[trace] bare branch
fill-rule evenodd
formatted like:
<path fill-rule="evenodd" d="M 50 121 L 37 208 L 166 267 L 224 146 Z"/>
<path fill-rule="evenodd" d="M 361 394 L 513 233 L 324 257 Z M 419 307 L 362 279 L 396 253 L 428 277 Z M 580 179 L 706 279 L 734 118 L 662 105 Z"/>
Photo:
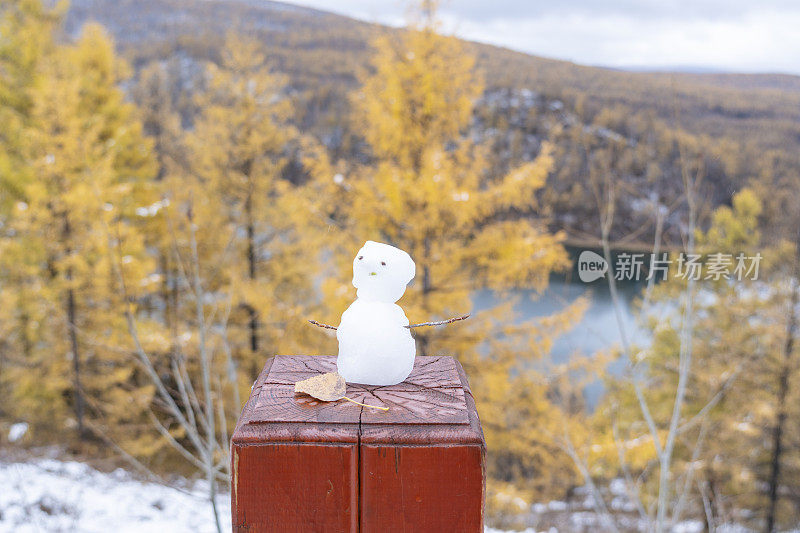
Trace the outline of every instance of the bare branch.
<path fill-rule="evenodd" d="M 170 363 L 173 375 L 173 378 L 176 382 L 185 408 L 187 412 L 187 419 L 195 430 L 196 432 L 197 428 L 195 415 L 192 404 L 189 398 L 184 380 L 175 358 L 176 357 L 172 357 Z"/>
<path fill-rule="evenodd" d="M 218 532 L 221 532 L 220 520 L 216 502 L 216 493 L 214 459 L 214 449 L 220 446 L 216 437 L 214 405 L 211 388 L 211 374 L 212 356 L 207 345 L 207 329 L 203 300 L 204 293 L 201 283 L 198 247 L 196 236 L 197 227 L 194 222 L 190 205 L 190 209 L 187 215 L 190 232 L 190 246 L 192 261 L 192 275 L 197 325 L 199 332 L 199 346 L 202 382 L 205 405 L 206 422 L 208 427 L 207 442 L 207 449 L 204 454 L 204 464 L 207 482 L 209 486 L 209 496 Z"/>
<path fill-rule="evenodd" d="M 318 322 L 314 320 L 308 320 L 308 322 L 312 324 L 325 329 L 335 330 L 339 329 L 337 327 L 322 323 Z"/>
<path fill-rule="evenodd" d="M 169 411 L 186 431 L 187 435 L 197 449 L 202 449 L 202 439 L 198 433 L 187 420 L 185 415 L 169 393 L 141 343 L 131 307 L 131 298 L 128 292 L 122 265 L 121 250 L 113 245 L 110 228 L 107 228 L 107 242 L 110 256 L 117 260 L 111 262 L 120 287 L 125 307 L 124 313 L 129 333 L 134 343 L 135 352 L 139 361 L 156 387 L 159 396 L 164 402 Z M 120 242 L 119 235 L 117 235 L 117 242 Z"/>
<path fill-rule="evenodd" d="M 223 350 L 226 357 L 226 368 L 229 382 L 232 386 L 234 399 L 235 409 L 239 410 L 242 406 L 239 392 L 236 366 L 230 346 L 227 333 L 231 307 L 231 300 L 228 299 L 223 318 L 221 321 L 221 332 L 220 339 Z"/>
<path fill-rule="evenodd" d="M 427 322 L 407 325 L 403 327 L 410 329 L 420 327 L 424 327 L 446 325 L 455 322 L 465 320 L 471 316 L 469 313 L 461 316 L 439 321 Z M 321 328 L 333 330 L 337 330 L 337 327 L 315 321 L 309 319 L 308 322 Z"/>
<path fill-rule="evenodd" d="M 617 421 L 615 419 L 612 423 L 612 433 L 614 442 L 616 447 L 621 468 L 623 472 L 629 499 L 634 502 L 642 520 L 649 521 L 649 517 L 643 506 L 639 486 L 633 479 L 626 457 L 625 450 L 619 436 Z"/>
<path fill-rule="evenodd" d="M 699 480 L 697 480 L 697 486 L 702 498 L 703 506 L 707 523 L 711 532 L 715 531 L 715 522 L 711 505 L 706 489 L 707 482 L 702 482 Z"/>
<path fill-rule="evenodd" d="M 585 484 L 588 488 L 592 498 L 595 511 L 599 514 L 601 519 L 606 524 L 606 530 L 620 533 L 613 518 L 610 513 L 600 492 L 596 486 L 590 474 L 589 467 L 583 459 L 578 455 L 568 431 L 565 426 L 563 436 L 563 440 L 564 444 L 559 444 L 559 447 L 568 454 L 579 471 L 583 479 Z"/>
<path fill-rule="evenodd" d="M 673 515 L 672 520 L 676 523 L 680 521 L 694 478 L 697 463 L 699 459 L 707 431 L 708 427 L 707 423 L 708 419 L 704 417 L 699 434 L 694 447 L 689 465 L 688 470 L 685 474 L 683 488 L 679 495 L 678 500 L 673 511 Z"/>
<path fill-rule="evenodd" d="M 229 438 L 224 402 L 224 398 L 221 378 L 217 375 L 218 402 L 217 400 L 218 412 L 218 417 L 220 421 L 221 441 L 221 450 L 225 458 L 230 457 Z M 223 463 L 228 476 L 231 476 L 230 465 L 230 461 L 224 459 Z M 236 388 L 236 383 L 233 383 L 233 387 Z"/>
<path fill-rule="evenodd" d="M 712 398 L 690 419 L 678 427 L 676 431 L 680 434 L 690 429 L 698 423 L 704 421 L 706 414 L 712 409 L 723 399 L 727 391 L 736 380 L 744 366 L 745 365 L 740 365 L 736 370 L 721 386 Z"/>
<path fill-rule="evenodd" d="M 148 411 L 149 418 L 159 432 L 170 444 L 178 452 L 187 460 L 200 470 L 204 468 L 203 462 L 182 445 L 173 437 L 169 431 L 158 419 L 152 411 Z"/>
<path fill-rule="evenodd" d="M 641 412 L 646 421 L 658 457 L 662 452 L 662 447 L 657 427 L 648 404 L 644 395 L 640 376 L 636 368 L 636 362 L 632 355 L 632 348 L 624 324 L 620 299 L 617 289 L 616 280 L 613 275 L 608 275 L 609 291 L 615 313 L 622 346 L 622 350 L 632 371 L 632 381 Z M 601 240 L 604 258 L 609 265 L 611 264 L 611 256 L 609 238 L 610 224 L 603 223 Z"/>
<path fill-rule="evenodd" d="M 664 220 L 665 216 L 661 208 L 660 202 L 655 204 L 655 213 L 656 219 L 654 240 L 652 253 L 652 257 L 657 258 L 661 251 L 661 241 L 663 233 Z M 636 319 L 637 327 L 641 326 L 644 317 L 649 309 L 653 291 L 656 279 L 656 275 L 652 272 L 650 272 L 639 313 Z"/>
<path fill-rule="evenodd" d="M 682 415 L 693 358 L 694 310 L 694 297 L 696 281 L 691 275 L 682 296 L 683 301 L 679 335 L 679 360 L 678 381 L 668 429 L 660 460 L 660 466 L 658 488 L 658 508 L 655 527 L 656 532 L 660 533 L 667 528 L 669 500 L 672 484 L 670 479 L 674 448 Z M 683 144 L 678 142 L 678 153 L 688 209 L 688 223 L 686 252 L 692 255 L 696 250 L 695 233 L 697 219 L 696 188 L 703 175 L 699 168 L 696 172 L 694 178 L 691 177 L 686 163 Z M 678 114 L 674 96 L 673 97 L 674 113 L 677 121 Z"/>
<path fill-rule="evenodd" d="M 412 328 L 420 327 L 435 326 L 444 325 L 459 321 L 465 320 L 470 317 L 470 313 L 462 316 L 452 318 L 445 320 L 429 322 L 413 324 L 411 324 L 404 327 L 411 329 Z"/>
<path fill-rule="evenodd" d="M 109 437 L 106 431 L 99 426 L 90 421 L 87 421 L 87 427 L 99 438 L 114 449 L 130 464 L 145 475 L 149 480 L 157 483 L 164 484 L 164 480 L 158 476 L 133 456 L 116 443 L 113 439 Z M 185 494 L 191 494 L 191 493 L 178 487 L 174 487 Z"/>

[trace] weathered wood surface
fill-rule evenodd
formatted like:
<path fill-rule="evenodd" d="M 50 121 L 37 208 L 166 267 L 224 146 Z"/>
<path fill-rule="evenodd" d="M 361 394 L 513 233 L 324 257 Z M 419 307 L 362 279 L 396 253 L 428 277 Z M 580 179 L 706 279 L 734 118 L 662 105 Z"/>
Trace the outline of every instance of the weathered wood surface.
<path fill-rule="evenodd" d="M 262 386 L 258 394 L 251 422 L 302 422 L 380 424 L 469 424 L 469 417 L 460 378 L 453 359 L 449 357 L 418 357 L 411 374 L 405 382 L 391 386 L 373 386 L 348 384 L 346 394 L 348 398 L 358 402 L 379 407 L 389 407 L 388 411 L 377 409 L 361 408 L 345 400 L 334 402 L 323 402 L 302 394 L 294 394 L 294 383 L 320 373 L 335 371 L 335 358 L 319 356 L 277 357 L 264 381 L 271 386 Z"/>
<path fill-rule="evenodd" d="M 482 530 L 483 483 L 482 450 L 477 446 L 408 446 L 362 445 L 360 460 L 367 468 L 361 468 L 360 484 L 361 532 L 378 532 L 399 531 L 410 532 L 477 532 Z"/>
<path fill-rule="evenodd" d="M 413 371 L 406 380 L 399 384 L 386 387 L 375 387 L 363 385 L 356 385 L 360 387 L 383 388 L 391 388 L 395 390 L 414 390 L 414 386 L 430 387 L 459 388 L 463 386 L 457 367 L 457 362 L 450 356 L 417 356 L 415 360 Z M 293 385 L 297 381 L 308 378 L 320 373 L 332 372 L 336 370 L 336 356 L 310 356 L 298 355 L 296 356 L 276 356 L 271 366 L 264 378 L 265 383 Z"/>
<path fill-rule="evenodd" d="M 485 478 L 484 465 L 485 443 L 467 379 L 459 364 L 452 357 L 417 357 L 411 376 L 399 385 L 380 387 L 348 384 L 347 395 L 354 400 L 371 405 L 390 407 L 388 411 L 361 407 L 346 401 L 321 402 L 293 390 L 294 383 L 320 373 L 335 371 L 335 356 L 278 356 L 269 360 L 255 384 L 232 437 L 232 498 L 234 531 L 481 531 Z"/>
<path fill-rule="evenodd" d="M 277 443 L 268 443 L 259 446 L 233 447 L 233 461 L 240 469 L 233 481 L 232 501 L 238 503 L 234 510 L 234 531 L 286 531 L 358 531 L 358 446 L 307 444 L 290 445 Z"/>

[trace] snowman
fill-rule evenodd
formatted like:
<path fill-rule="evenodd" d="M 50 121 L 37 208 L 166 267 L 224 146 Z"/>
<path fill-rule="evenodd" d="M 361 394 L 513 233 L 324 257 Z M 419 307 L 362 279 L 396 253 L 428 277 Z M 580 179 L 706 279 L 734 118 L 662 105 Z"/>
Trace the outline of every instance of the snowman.
<path fill-rule="evenodd" d="M 339 350 L 336 364 L 338 373 L 348 382 L 382 386 L 398 384 L 407 378 L 413 367 L 415 356 L 415 343 L 409 328 L 409 321 L 401 307 L 395 303 L 403 296 L 407 285 L 415 276 L 415 264 L 408 253 L 392 246 L 368 240 L 357 254 L 353 262 L 353 284 L 357 291 L 357 298 L 342 315 L 337 331 Z"/>

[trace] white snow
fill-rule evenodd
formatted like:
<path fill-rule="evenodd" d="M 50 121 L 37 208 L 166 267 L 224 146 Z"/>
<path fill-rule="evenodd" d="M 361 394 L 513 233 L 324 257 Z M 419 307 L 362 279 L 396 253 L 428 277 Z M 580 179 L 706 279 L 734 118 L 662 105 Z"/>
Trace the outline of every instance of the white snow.
<path fill-rule="evenodd" d="M 347 382 L 381 386 L 397 384 L 406 379 L 413 369 L 416 349 L 414 340 L 409 329 L 405 327 L 409 322 L 402 309 L 396 304 L 371 301 L 365 301 L 358 297 L 343 314 L 337 332 L 339 347 L 337 361 L 337 370 Z"/>
<path fill-rule="evenodd" d="M 0 533 L 57 532 L 106 533 L 155 533 L 216 532 L 210 505 L 201 482 L 187 490 L 133 479 L 128 472 L 118 469 L 110 473 L 103 473 L 83 463 L 50 459 L 36 459 L 19 463 L 0 462 L 0 529 Z M 229 494 L 219 494 L 217 504 L 223 532 L 231 532 Z M 486 533 L 507 533 L 500 530 L 486 527 Z"/>
<path fill-rule="evenodd" d="M 365 300 L 389 303 L 393 303 L 400 299 L 406 290 L 406 285 L 415 277 L 415 264 L 409 254 L 393 246 L 368 240 L 355 256 L 353 263 L 353 285 L 357 290 L 357 297 Z"/>
<path fill-rule="evenodd" d="M 613 478 L 609 484 L 609 490 L 612 495 L 617 496 L 628 496 L 627 488 L 624 480 L 620 478 Z"/>
<path fill-rule="evenodd" d="M 202 483 L 184 490 L 155 483 L 137 481 L 122 469 L 109 473 L 102 473 L 82 463 L 70 461 L 65 462 L 49 459 L 39 459 L 21 463 L 0 463 L 0 528 L 0 532 L 55 532 L 78 531 L 87 533 L 112 531 L 116 533 L 139 532 L 216 532 L 212 511 Z M 216 500 L 223 531 L 231 531 L 229 494 L 220 494 Z"/>
<path fill-rule="evenodd" d="M 412 371 L 416 350 L 414 340 L 407 326 L 409 321 L 401 307 L 394 303 L 401 298 L 415 273 L 415 264 L 407 253 L 390 245 L 368 241 L 357 253 L 353 263 L 353 284 L 357 290 L 357 298 L 343 314 L 337 332 L 339 347 L 337 361 L 337 370 L 347 382 L 374 385 L 392 385 L 402 382 Z"/>
<path fill-rule="evenodd" d="M 141 217 L 151 217 L 156 215 L 163 207 L 167 207 L 169 204 L 169 200 L 165 198 L 152 204 L 148 206 L 144 206 L 136 208 L 136 214 Z"/>
<path fill-rule="evenodd" d="M 688 520 L 675 525 L 672 529 L 672 533 L 699 533 L 704 530 L 703 523 L 698 520 Z"/>
<path fill-rule="evenodd" d="M 117 533 L 216 532 L 214 520 L 203 482 L 183 482 L 184 488 L 136 480 L 126 470 L 118 469 L 110 473 L 103 473 L 83 463 L 50 459 L 33 459 L 25 462 L 0 462 L 0 533 L 54 532 Z M 565 531 L 598 530 L 599 516 L 592 512 L 579 511 L 560 501 L 532 504 L 534 512 L 563 513 Z M 223 532 L 231 532 L 229 493 L 222 493 L 216 499 Z M 672 533 L 692 533 L 702 530 L 702 523 L 696 520 L 687 520 L 673 527 Z M 558 532 L 556 527 L 529 528 L 522 533 Z M 735 533 L 750 530 L 727 523 L 720 531 Z M 484 533 L 507 533 L 502 530 L 487 527 Z M 634 519 L 629 529 L 644 529 Z"/>
<path fill-rule="evenodd" d="M 550 501 L 547 505 L 548 510 L 553 511 L 566 511 L 568 508 L 568 503 L 561 501 Z"/>
<path fill-rule="evenodd" d="M 488 528 L 484 529 L 484 533 L 507 533 L 507 532 L 501 529 L 495 529 L 492 527 L 486 527 Z M 517 533 L 540 533 L 535 529 L 534 529 L 530 526 L 529 528 L 522 531 L 518 531 Z"/>
<path fill-rule="evenodd" d="M 27 431 L 29 427 L 27 423 L 23 422 L 19 423 L 16 423 L 11 426 L 9 430 L 8 436 L 8 440 L 13 443 L 18 441 L 24 436 Z"/>

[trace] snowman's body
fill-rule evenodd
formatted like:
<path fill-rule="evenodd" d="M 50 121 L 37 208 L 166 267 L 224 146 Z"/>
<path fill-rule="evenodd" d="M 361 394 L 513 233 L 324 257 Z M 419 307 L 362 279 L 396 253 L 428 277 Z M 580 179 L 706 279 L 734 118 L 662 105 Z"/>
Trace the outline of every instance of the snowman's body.
<path fill-rule="evenodd" d="M 406 252 L 385 244 L 368 241 L 355 257 L 353 284 L 357 289 L 357 298 L 343 314 L 337 330 L 339 349 L 337 360 L 337 370 L 347 382 L 374 385 L 393 385 L 401 382 L 412 372 L 415 355 L 415 342 L 408 327 L 409 321 L 401 307 L 394 303 L 404 294 L 406 285 L 414 276 L 415 265 Z"/>
<path fill-rule="evenodd" d="M 347 382 L 375 385 L 390 385 L 402 382 L 411 372 L 415 356 L 415 342 L 407 326 L 409 322 L 401 307 L 393 303 L 366 301 L 358 297 L 343 314 L 337 332 L 339 343 L 339 354 L 337 360 L 337 369 Z"/>

